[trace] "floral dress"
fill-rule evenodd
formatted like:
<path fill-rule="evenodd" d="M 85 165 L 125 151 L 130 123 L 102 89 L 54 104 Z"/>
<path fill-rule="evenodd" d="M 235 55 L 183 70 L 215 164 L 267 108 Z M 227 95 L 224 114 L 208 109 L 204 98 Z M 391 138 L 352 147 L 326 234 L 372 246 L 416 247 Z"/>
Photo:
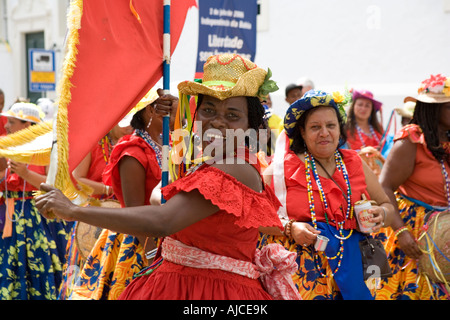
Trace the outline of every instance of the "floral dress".
<path fill-rule="evenodd" d="M 2 222 L 0 242 L 0 299 L 5 300 L 56 300 L 62 279 L 62 272 L 65 259 L 65 249 L 72 224 L 63 221 L 46 219 L 38 211 L 33 200 L 33 192 L 37 189 L 17 175 L 6 172 L 5 177 L 0 186 L 3 193 L 0 208 L 2 215 Z M 45 167 L 29 165 L 28 169 L 43 175 L 45 174 Z"/>

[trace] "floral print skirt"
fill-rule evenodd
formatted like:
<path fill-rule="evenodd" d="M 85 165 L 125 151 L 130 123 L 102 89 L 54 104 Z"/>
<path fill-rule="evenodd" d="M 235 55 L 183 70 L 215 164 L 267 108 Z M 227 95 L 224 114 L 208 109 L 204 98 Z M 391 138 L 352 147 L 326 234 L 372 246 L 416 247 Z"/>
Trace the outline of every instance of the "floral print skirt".
<path fill-rule="evenodd" d="M 390 228 L 383 228 L 375 237 L 382 241 L 388 255 L 388 260 L 390 264 L 393 274 L 392 278 L 383 279 L 380 283 L 379 288 L 376 293 L 377 300 L 432 300 L 437 299 L 442 300 L 449 299 L 444 287 L 440 284 L 434 283 L 423 274 L 419 270 L 417 262 L 404 254 L 400 247 L 392 229 Z M 426 213 L 426 208 L 412 202 L 398 194 L 396 195 L 399 211 L 405 225 L 408 227 L 415 239 L 419 239 L 423 231 L 424 220 Z"/>
<path fill-rule="evenodd" d="M 342 265 L 337 270 L 338 259 L 328 259 L 323 252 L 316 252 L 312 246 L 304 247 L 283 236 L 276 236 L 261 234 L 259 241 L 258 248 L 271 243 L 276 243 L 280 244 L 290 251 L 297 253 L 297 258 L 298 270 L 291 276 L 303 300 L 343 300 L 347 299 L 352 300 L 372 300 L 374 295 L 373 288 L 363 280 L 363 273 L 360 250 L 358 244 L 364 237 L 361 233 L 354 231 L 350 238 L 344 241 L 344 247 Z M 329 238 L 326 253 L 329 257 L 335 256 L 339 248 L 339 241 L 334 237 L 325 224 L 319 222 L 318 227 L 321 232 L 321 234 Z M 348 235 L 348 230 L 346 230 L 346 235 Z M 336 275 L 332 275 L 336 270 Z"/>
<path fill-rule="evenodd" d="M 37 210 L 31 193 L 26 193 L 24 198 L 22 192 L 8 192 L 8 199 L 14 198 L 14 212 L 12 221 L 12 232 L 10 237 L 4 237 L 1 232 L 0 243 L 0 299 L 5 300 L 56 300 L 62 277 L 62 270 L 65 260 L 65 251 L 71 224 L 63 221 L 45 219 Z"/>
<path fill-rule="evenodd" d="M 146 265 L 143 246 L 139 242 L 136 237 L 130 235 L 113 232 L 109 230 L 104 229 L 83 266 L 83 267 L 71 294 L 70 299 L 77 300 L 116 300 L 137 273 L 143 269 Z"/>

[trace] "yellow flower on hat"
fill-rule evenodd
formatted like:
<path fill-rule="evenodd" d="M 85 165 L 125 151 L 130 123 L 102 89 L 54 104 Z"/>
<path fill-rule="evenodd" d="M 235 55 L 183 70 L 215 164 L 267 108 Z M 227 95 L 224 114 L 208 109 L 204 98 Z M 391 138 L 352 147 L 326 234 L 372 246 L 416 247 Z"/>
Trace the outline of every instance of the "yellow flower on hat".
<path fill-rule="evenodd" d="M 444 84 L 444 87 L 443 92 L 446 96 L 450 96 L 450 78 L 447 78 L 447 79 Z"/>
<path fill-rule="evenodd" d="M 345 96 L 340 93 L 339 91 L 336 91 L 332 93 L 333 98 L 336 104 L 337 102 L 337 104 L 341 103 L 345 100 Z"/>

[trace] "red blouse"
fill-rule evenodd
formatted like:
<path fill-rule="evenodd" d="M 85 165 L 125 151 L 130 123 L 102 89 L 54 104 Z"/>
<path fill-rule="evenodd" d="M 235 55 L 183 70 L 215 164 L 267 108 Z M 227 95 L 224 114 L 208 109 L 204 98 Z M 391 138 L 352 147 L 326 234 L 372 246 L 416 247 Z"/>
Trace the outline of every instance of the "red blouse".
<path fill-rule="evenodd" d="M 413 173 L 408 178 L 399 188 L 400 192 L 405 195 L 424 202 L 430 205 L 437 206 L 447 206 L 447 195 L 445 187 L 441 164 L 437 161 L 428 149 L 421 129 L 418 125 L 412 124 L 404 127 L 395 135 L 394 140 L 409 139 L 412 143 L 416 144 L 417 148 Z M 450 175 L 450 162 L 448 161 L 444 164 L 448 174 Z M 443 144 L 449 154 L 450 152 L 450 143 Z"/>
<path fill-rule="evenodd" d="M 8 169 L 6 180 L 7 186 L 7 190 L 9 191 L 20 192 L 18 191 L 24 192 L 22 191 L 28 192 L 33 191 L 38 189 L 31 184 L 27 182 L 26 182 L 24 191 L 24 180 L 21 178 L 15 173 L 11 174 L 9 170 Z M 41 175 L 46 175 L 46 167 L 44 166 L 29 165 L 28 170 L 35 172 Z M 0 185 L 0 189 L 1 191 L 5 191 L 5 181 L 3 181 Z"/>
<path fill-rule="evenodd" d="M 349 149 L 360 151 L 363 147 L 373 146 L 371 147 L 377 148 L 380 146 L 380 142 L 382 138 L 382 134 L 375 130 L 374 131 L 376 138 L 374 137 L 369 136 L 364 133 L 361 134 L 362 138 L 364 142 L 364 146 L 363 144 L 359 137 L 357 130 L 355 128 L 355 134 L 351 135 L 350 131 L 347 131 L 347 142 Z"/>
<path fill-rule="evenodd" d="M 298 221 L 311 222 L 311 213 L 309 207 L 306 176 L 304 163 L 294 152 L 289 150 L 284 159 L 285 179 L 287 193 L 286 198 L 286 207 L 289 218 Z M 369 197 L 366 188 L 365 175 L 363 170 L 362 161 L 356 151 L 350 150 L 340 150 L 344 162 L 349 176 L 351 191 L 351 201 L 352 205 L 357 201 L 361 200 L 363 192 L 369 200 Z M 347 199 L 339 188 L 332 180 L 326 177 L 319 177 L 327 200 L 328 208 L 327 213 L 330 225 L 335 225 L 335 221 L 340 222 L 345 220 L 347 207 Z M 321 201 L 318 187 L 311 173 L 316 219 L 319 222 L 326 222 L 325 213 L 325 206 Z M 342 189 L 347 193 L 347 187 L 343 174 L 336 169 L 332 176 Z M 357 225 L 355 217 L 344 223 L 344 229 L 354 229 Z"/>
<path fill-rule="evenodd" d="M 143 139 L 133 134 L 122 137 L 114 147 L 110 157 L 109 163 L 106 167 L 103 174 L 103 183 L 112 186 L 114 193 L 121 204 L 122 208 L 125 206 L 123 196 L 118 162 L 125 156 L 129 156 L 137 159 L 144 168 L 146 172 L 145 201 L 146 205 L 150 204 L 150 198 L 152 190 L 154 189 L 161 179 L 161 168 L 160 168 L 156 158 L 156 154 L 152 147 Z"/>
<path fill-rule="evenodd" d="M 107 161 L 110 155 L 108 146 L 103 146 L 100 140 L 94 147 L 91 151 L 91 162 L 86 178 L 98 182 L 102 182 L 102 178 L 103 172 L 107 164 Z"/>

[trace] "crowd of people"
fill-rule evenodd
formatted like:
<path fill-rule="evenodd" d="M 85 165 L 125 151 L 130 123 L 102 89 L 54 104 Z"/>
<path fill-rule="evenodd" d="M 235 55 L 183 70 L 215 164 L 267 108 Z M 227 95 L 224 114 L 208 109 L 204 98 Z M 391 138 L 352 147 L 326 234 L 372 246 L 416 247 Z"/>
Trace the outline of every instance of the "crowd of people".
<path fill-rule="evenodd" d="M 89 204 L 75 205 L 60 190 L 44 183 L 48 168 L 25 164 L 2 158 L 1 206 L 0 273 L 0 299 L 175 300 L 359 300 L 450 300 L 448 230 L 450 211 L 450 78 L 437 75 L 420 82 L 417 96 L 405 97 L 404 106 L 395 111 L 401 119 L 401 128 L 395 132 L 390 150 L 382 155 L 387 136 L 380 117 L 382 103 L 367 89 L 338 92 L 326 92 L 316 88 L 311 80 L 303 78 L 285 88 L 285 97 L 289 106 L 282 118 L 272 112 L 270 94 L 279 89 L 269 72 L 235 53 L 210 56 L 206 62 L 202 80 L 180 82 L 178 86 L 179 98 L 154 88 L 98 143 L 72 173 L 74 184 L 91 194 Z M 181 127 L 190 128 L 187 150 L 201 150 L 185 154 L 181 162 L 173 163 L 176 173 L 167 186 L 161 188 L 162 156 L 162 117 L 170 113 L 172 130 Z M 2 114 L 7 135 L 44 121 L 45 114 L 37 104 L 17 102 Z M 369 243 L 382 254 L 369 262 L 363 243 Z M 255 144 L 251 132 L 262 135 L 273 130 L 272 134 Z M 175 118 L 191 110 L 193 118 Z M 385 274 L 379 273 L 383 266 L 390 270 Z M 43 191 L 39 196 L 32 195 L 35 190 Z M 241 140 L 236 132 L 245 132 Z"/>

